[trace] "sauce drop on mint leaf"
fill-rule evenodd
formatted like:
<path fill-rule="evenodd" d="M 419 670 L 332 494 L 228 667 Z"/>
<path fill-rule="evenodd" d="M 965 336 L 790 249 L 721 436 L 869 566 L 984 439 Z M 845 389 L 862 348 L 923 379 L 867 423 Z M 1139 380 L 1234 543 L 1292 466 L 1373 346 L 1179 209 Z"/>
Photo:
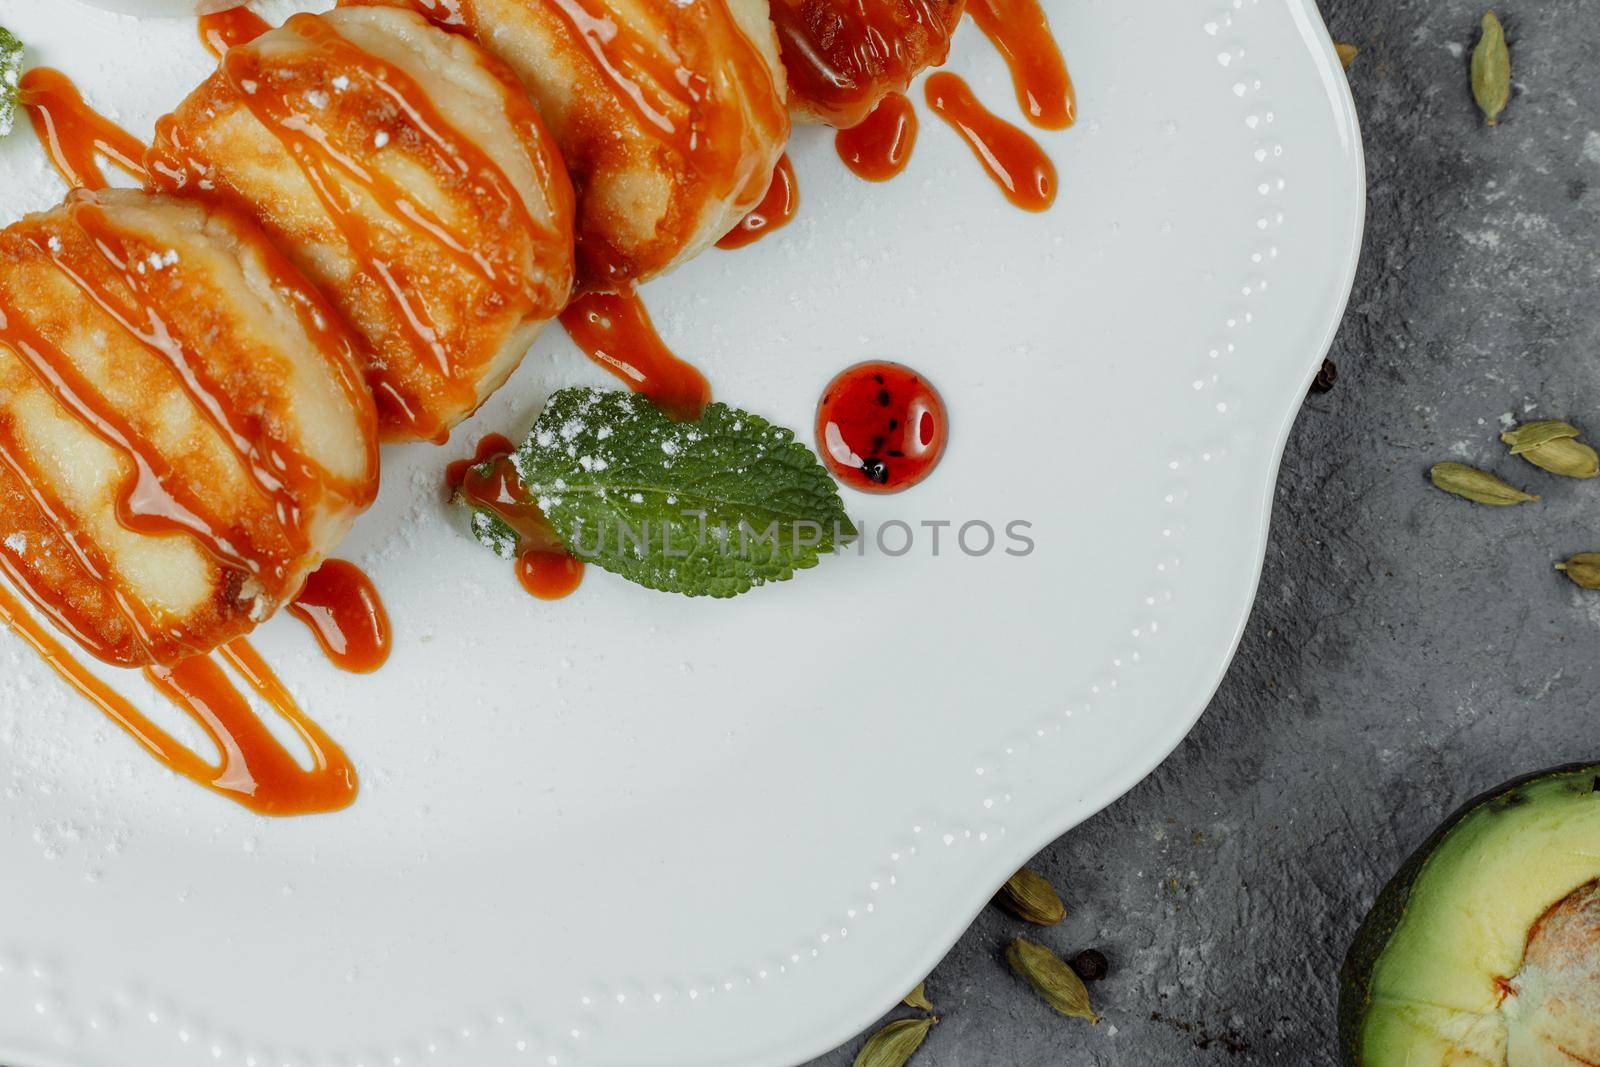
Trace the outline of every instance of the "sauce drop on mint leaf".
<path fill-rule="evenodd" d="M 517 576 L 524 590 L 534 597 L 544 600 L 556 600 L 564 598 L 574 592 L 582 582 L 585 567 L 584 563 L 565 551 L 542 551 L 531 550 L 520 553 L 516 566 Z"/>
<path fill-rule="evenodd" d="M 864 492 L 891 493 L 906 490 L 924 480 L 941 461 L 948 438 L 948 416 L 940 394 L 918 371 L 898 363 L 872 360 L 846 369 L 829 383 L 818 406 L 816 432 L 819 450 L 829 469 L 842 484 Z"/>
<path fill-rule="evenodd" d="M 515 540 L 516 576 L 525 590 L 539 599 L 556 600 L 572 594 L 582 582 L 585 564 L 566 551 L 544 514 L 523 483 L 511 457 L 516 445 L 504 436 L 493 432 L 480 440 L 472 458 L 451 463 L 446 469 L 446 482 L 451 494 L 478 512 L 488 513 L 511 533 Z"/>

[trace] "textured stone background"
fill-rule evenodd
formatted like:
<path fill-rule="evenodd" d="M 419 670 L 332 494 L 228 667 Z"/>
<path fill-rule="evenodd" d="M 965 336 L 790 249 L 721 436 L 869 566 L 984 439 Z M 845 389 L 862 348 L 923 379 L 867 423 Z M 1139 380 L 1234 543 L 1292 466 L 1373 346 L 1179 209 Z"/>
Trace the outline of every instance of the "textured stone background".
<path fill-rule="evenodd" d="M 1128 797 L 1049 847 L 1035 862 L 1067 897 L 1069 920 L 1038 937 L 1066 955 L 1096 945 L 1111 958 L 1112 976 L 1092 989 L 1104 1020 L 1098 1028 L 1056 1017 L 1006 970 L 999 953 L 1019 925 L 989 908 L 927 981 L 942 1016 L 914 1067 L 1174 1067 L 1193 1064 L 1335 1065 L 1336 976 L 1344 948 L 1382 882 L 1443 816 L 1474 794 L 1522 771 L 1600 755 L 1595 706 L 1600 687 L 1600 593 L 1584 594 L 1551 571 L 1552 560 L 1600 545 L 1600 484 L 1565 482 L 1505 456 L 1496 439 L 1502 417 L 1566 417 L 1600 431 L 1600 1 L 1511 0 L 1499 9 L 1512 46 L 1517 91 L 1500 128 L 1483 129 L 1466 74 L 1483 0 L 1320 0 L 1333 36 L 1363 50 L 1349 74 L 1364 127 L 1370 182 L 1367 243 L 1351 306 L 1332 354 L 1340 374 L 1333 392 L 1308 399 L 1286 450 L 1260 593 L 1241 649 L 1217 697 L 1186 744 Z M 1486 467 L 1544 497 L 1543 504 L 1503 510 L 1475 507 L 1430 489 L 1423 478 L 1430 463 L 1452 458 Z M 859 1038 L 813 1065 L 849 1065 Z"/>

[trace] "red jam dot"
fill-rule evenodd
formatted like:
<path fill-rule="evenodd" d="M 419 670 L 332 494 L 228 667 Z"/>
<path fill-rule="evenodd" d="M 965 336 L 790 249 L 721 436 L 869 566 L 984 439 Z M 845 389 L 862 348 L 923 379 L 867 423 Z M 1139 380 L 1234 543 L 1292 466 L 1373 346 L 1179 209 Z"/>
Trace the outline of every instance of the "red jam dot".
<path fill-rule="evenodd" d="M 865 492 L 888 493 L 903 491 L 925 479 L 940 462 L 948 439 L 948 417 L 940 393 L 914 369 L 894 362 L 872 361 L 847 368 L 829 383 L 819 403 L 816 426 L 819 450 L 825 463 L 842 484 Z"/>

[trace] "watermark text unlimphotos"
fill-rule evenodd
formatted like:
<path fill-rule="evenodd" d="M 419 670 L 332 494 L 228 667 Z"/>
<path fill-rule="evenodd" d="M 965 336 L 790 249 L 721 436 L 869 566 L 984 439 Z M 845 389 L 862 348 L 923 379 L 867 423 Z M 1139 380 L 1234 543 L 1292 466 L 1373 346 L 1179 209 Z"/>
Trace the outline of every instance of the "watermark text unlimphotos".
<path fill-rule="evenodd" d="M 937 557 L 943 555 L 1028 557 L 1037 549 L 1030 520 L 1015 519 L 997 523 L 981 519 L 924 519 L 913 522 L 896 519 L 873 525 L 861 521 L 855 533 L 839 524 L 830 526 L 806 519 L 773 520 L 760 528 L 742 519 L 737 526 L 711 522 L 704 511 L 688 510 L 676 521 L 641 521 L 637 526 L 621 518 L 603 524 L 586 524 L 572 531 L 567 543 L 577 557 L 591 559 L 617 551 L 642 556 L 658 553 L 665 558 L 685 558 L 710 552 L 756 559 L 778 553 L 801 554 L 830 543 L 835 554 L 878 555 L 895 558 L 916 554 Z"/>

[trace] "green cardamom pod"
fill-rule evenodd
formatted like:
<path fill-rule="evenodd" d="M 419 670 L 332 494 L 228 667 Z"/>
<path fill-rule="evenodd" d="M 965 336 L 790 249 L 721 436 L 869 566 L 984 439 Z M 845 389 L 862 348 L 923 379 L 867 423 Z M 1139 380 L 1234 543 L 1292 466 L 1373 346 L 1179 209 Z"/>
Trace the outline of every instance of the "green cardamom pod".
<path fill-rule="evenodd" d="M 919 983 L 917 987 L 903 998 L 903 1004 L 910 1007 L 927 1011 L 934 1011 L 934 1006 L 927 997 L 925 991 L 925 983 Z"/>
<path fill-rule="evenodd" d="M 1521 458 L 1553 474 L 1576 479 L 1591 479 L 1600 473 L 1600 455 L 1590 446 L 1572 438 L 1561 438 L 1521 453 Z"/>
<path fill-rule="evenodd" d="M 1555 569 L 1564 573 L 1572 582 L 1585 589 L 1600 589 L 1600 553 L 1587 552 L 1577 554 L 1565 561 L 1555 565 Z"/>
<path fill-rule="evenodd" d="M 1521 454 L 1553 441 L 1580 437 L 1581 431 L 1576 427 L 1562 420 L 1540 420 L 1519 425 L 1500 434 L 1500 440 L 1509 446 L 1513 455 Z"/>
<path fill-rule="evenodd" d="M 1436 487 L 1474 502 L 1494 506 L 1508 506 L 1529 502 L 1537 502 L 1540 498 L 1511 486 L 1494 475 L 1460 463 L 1446 462 L 1437 464 L 1430 469 L 1430 478 Z"/>
<path fill-rule="evenodd" d="M 1097 1025 L 1099 1019 L 1091 1008 L 1087 990 L 1082 980 L 1069 965 L 1044 946 L 1019 938 L 1010 943 L 1005 953 L 1008 963 L 1017 974 L 1029 982 L 1034 988 L 1056 1011 L 1065 1016 L 1084 1018 Z"/>
<path fill-rule="evenodd" d="M 1065 917 L 1065 907 L 1057 892 L 1045 878 L 1028 868 L 1024 868 L 1017 871 L 1000 890 L 995 901 L 1006 910 L 1023 921 L 1042 926 L 1058 925 Z"/>
<path fill-rule="evenodd" d="M 1489 126 L 1495 126 L 1510 97 L 1511 91 L 1511 69 L 1509 52 L 1502 25 L 1492 9 L 1483 15 L 1481 38 L 1473 53 L 1471 64 L 1471 79 L 1473 95 Z"/>
<path fill-rule="evenodd" d="M 1356 46 L 1346 43 L 1335 43 L 1335 49 L 1343 68 L 1348 70 L 1359 54 L 1359 50 Z"/>
<path fill-rule="evenodd" d="M 887 1025 L 869 1038 L 853 1062 L 853 1067 L 903 1067 L 922 1044 L 932 1026 L 939 1020 L 935 1016 L 926 1018 L 898 1020 Z"/>

